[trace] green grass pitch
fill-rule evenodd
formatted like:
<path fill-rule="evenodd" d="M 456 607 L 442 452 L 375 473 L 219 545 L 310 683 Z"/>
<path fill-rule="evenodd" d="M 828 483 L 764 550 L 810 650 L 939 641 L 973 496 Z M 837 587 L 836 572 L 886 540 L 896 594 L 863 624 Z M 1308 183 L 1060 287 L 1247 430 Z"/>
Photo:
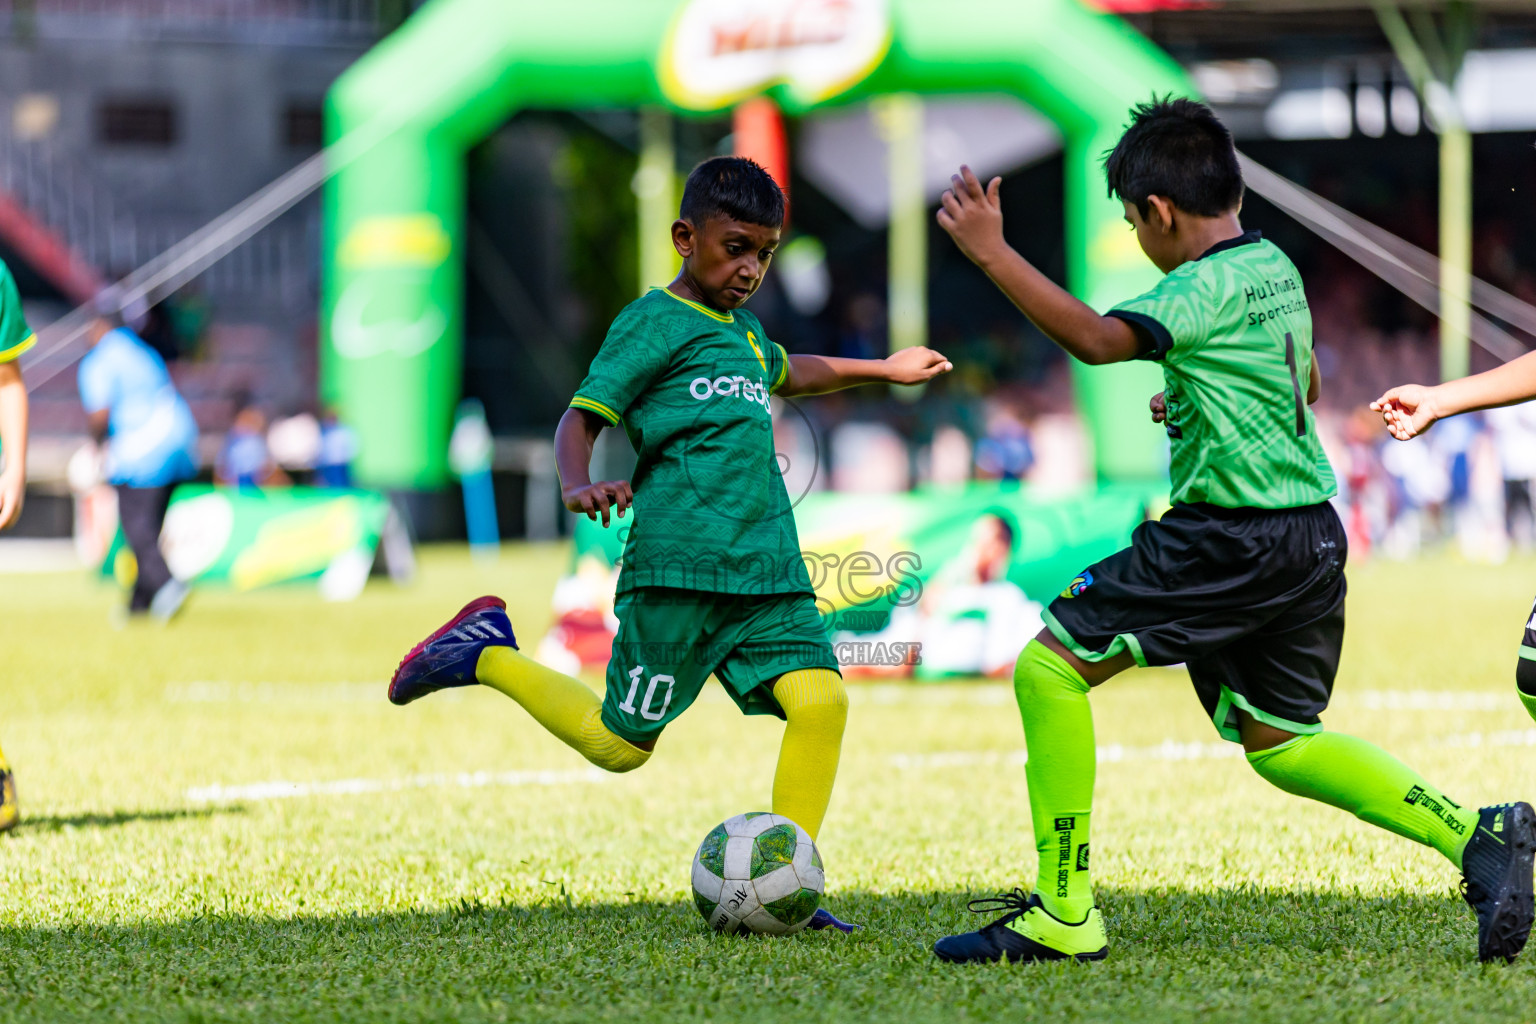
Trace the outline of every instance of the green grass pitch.
<path fill-rule="evenodd" d="M 0 844 L 0 1020 L 356 1021 L 993 1020 L 1411 1021 L 1536 1019 L 1536 963 L 1478 966 L 1472 915 L 1454 893 L 1455 873 L 1432 852 L 1266 786 L 1215 736 L 1179 670 L 1133 672 L 1095 694 L 1100 763 L 1093 856 L 1113 949 L 1102 965 L 957 968 L 933 960 L 932 940 L 976 923 L 964 902 L 1033 878 L 1020 726 L 1004 683 L 856 686 L 838 788 L 821 840 L 833 910 L 865 931 L 768 941 L 708 935 L 689 898 L 689 859 L 707 829 L 733 813 L 767 808 L 779 723 L 740 717 L 716 686 L 666 734 L 651 764 L 627 777 L 602 777 L 491 690 L 446 692 L 403 710 L 386 703 L 383 684 L 401 653 L 470 596 L 501 591 L 527 641 L 537 642 L 565 549 L 511 547 L 496 566 L 476 565 L 458 550 L 427 550 L 416 586 L 373 585 L 357 603 L 329 606 L 307 591 L 199 595 L 174 628 L 107 629 L 112 592 L 81 576 L 0 576 L 0 737 L 18 772 L 25 824 Z M 1349 639 L 1329 726 L 1380 741 L 1467 803 L 1536 797 L 1536 732 L 1513 694 L 1514 655 L 1536 576 L 1529 560 L 1493 569 L 1444 561 L 1353 569 Z"/>

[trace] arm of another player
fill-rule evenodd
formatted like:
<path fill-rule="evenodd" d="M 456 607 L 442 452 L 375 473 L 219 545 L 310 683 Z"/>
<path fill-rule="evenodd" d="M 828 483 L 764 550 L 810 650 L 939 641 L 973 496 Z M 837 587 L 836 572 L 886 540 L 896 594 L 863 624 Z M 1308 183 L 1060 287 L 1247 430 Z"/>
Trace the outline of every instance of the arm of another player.
<path fill-rule="evenodd" d="M 555 453 L 564 506 L 573 513 L 584 513 L 594 522 L 600 517 L 605 528 L 610 524 L 610 507 L 622 518 L 634 498 L 628 481 L 603 481 L 595 483 L 590 480 L 590 463 L 594 444 L 605 423 L 599 415 L 584 409 L 569 407 L 559 421 L 555 437 Z"/>
<path fill-rule="evenodd" d="M 925 347 L 917 346 L 900 350 L 883 359 L 857 359 L 796 354 L 787 356 L 787 376 L 775 393 L 782 396 L 821 394 L 863 384 L 886 383 L 905 385 L 920 384 L 953 369 L 952 363 L 940 353 Z"/>
<path fill-rule="evenodd" d="M 1143 345 L 1131 325 L 1119 318 L 1102 316 L 1037 270 L 1005 241 L 999 195 L 1002 178 L 995 178 L 984 188 L 969 167 L 962 167 L 959 175 L 952 176 L 952 189 L 944 193 L 936 219 L 962 250 L 1040 330 L 1071 355 L 1090 366 L 1132 360 L 1140 353 Z"/>
<path fill-rule="evenodd" d="M 0 363 L 0 450 L 4 451 L 5 467 L 0 473 L 0 530 L 8 528 L 16 522 L 20 514 L 24 500 L 27 451 L 28 399 L 20 368 L 15 360 Z"/>
<path fill-rule="evenodd" d="M 1390 433 L 1399 440 L 1407 440 L 1426 431 L 1438 420 L 1457 414 L 1521 403 L 1536 397 L 1536 352 L 1531 352 L 1486 372 L 1450 381 L 1436 386 L 1406 385 L 1392 388 L 1371 404 L 1372 410 L 1382 414 Z"/>

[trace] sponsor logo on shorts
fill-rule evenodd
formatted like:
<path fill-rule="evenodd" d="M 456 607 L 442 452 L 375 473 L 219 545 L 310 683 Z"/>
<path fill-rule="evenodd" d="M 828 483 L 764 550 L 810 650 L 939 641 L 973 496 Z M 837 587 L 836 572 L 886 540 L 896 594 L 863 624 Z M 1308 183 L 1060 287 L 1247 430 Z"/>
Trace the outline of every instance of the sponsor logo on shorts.
<path fill-rule="evenodd" d="M 1059 596 L 1069 599 L 1080 595 L 1093 584 L 1094 578 L 1091 572 L 1085 570 L 1082 574 L 1078 575 Z"/>
<path fill-rule="evenodd" d="M 1451 813 L 1449 801 L 1432 796 L 1419 786 L 1415 785 L 1409 790 L 1404 799 L 1405 803 L 1422 807 L 1438 818 L 1456 834 L 1463 834 L 1467 827 Z"/>

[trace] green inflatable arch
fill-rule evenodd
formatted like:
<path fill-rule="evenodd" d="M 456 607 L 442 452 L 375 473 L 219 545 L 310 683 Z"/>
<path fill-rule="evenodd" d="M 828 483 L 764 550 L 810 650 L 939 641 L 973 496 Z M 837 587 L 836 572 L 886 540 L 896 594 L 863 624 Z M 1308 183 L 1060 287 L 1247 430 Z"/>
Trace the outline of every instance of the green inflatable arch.
<path fill-rule="evenodd" d="M 431 489 L 447 482 L 446 449 L 461 373 L 464 153 L 518 110 L 665 106 L 684 114 L 723 111 L 751 94 L 769 93 L 791 114 L 888 93 L 1011 93 L 1056 122 L 1065 139 L 1069 285 L 1099 310 L 1148 286 L 1156 276 L 1121 220 L 1120 205 L 1105 198 L 1098 157 L 1115 141 L 1130 105 L 1156 92 L 1194 93 L 1177 64 L 1117 19 L 1086 10 L 1078 0 L 564 0 L 434 0 L 344 74 L 328 97 L 327 138 L 377 134 L 379 140 L 335 174 L 324 193 L 326 232 L 321 320 L 323 392 L 359 433 L 358 479 L 382 488 Z M 1149 479 L 1163 472 L 1163 439 L 1146 422 L 1146 399 L 1159 385 L 1154 367 L 1075 367 L 1077 392 L 1093 436 L 1099 473 L 1104 479 Z"/>

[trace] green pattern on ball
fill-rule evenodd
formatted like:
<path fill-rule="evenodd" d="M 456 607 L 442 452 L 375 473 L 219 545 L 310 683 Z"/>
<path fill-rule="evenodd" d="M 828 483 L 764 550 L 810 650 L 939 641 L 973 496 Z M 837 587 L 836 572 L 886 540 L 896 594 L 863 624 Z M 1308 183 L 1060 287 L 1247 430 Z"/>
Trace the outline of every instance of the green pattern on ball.
<path fill-rule="evenodd" d="M 743 820 L 749 821 L 757 817 L 763 816 L 772 813 L 770 812 L 747 812 L 742 815 Z"/>
<path fill-rule="evenodd" d="M 788 824 L 775 826 L 766 830 L 755 839 L 752 850 L 749 878 L 756 879 L 767 873 L 787 865 L 792 865 L 798 839 L 794 826 Z"/>
<path fill-rule="evenodd" d="M 824 866 L 819 854 L 819 850 L 813 845 L 812 847 L 811 864 L 814 868 L 824 870 Z"/>
<path fill-rule="evenodd" d="M 715 901 L 710 900 L 695 890 L 694 897 L 696 906 L 706 921 L 709 921 L 718 905 Z"/>
<path fill-rule="evenodd" d="M 715 827 L 706 837 L 699 850 L 698 859 L 703 866 L 718 877 L 724 877 L 724 854 L 728 837 L 723 824 Z"/>
<path fill-rule="evenodd" d="M 763 905 L 765 910 L 776 919 L 787 925 L 795 925 L 809 918 L 816 910 L 819 904 L 820 894 L 812 889 L 802 888 L 787 896 Z"/>

